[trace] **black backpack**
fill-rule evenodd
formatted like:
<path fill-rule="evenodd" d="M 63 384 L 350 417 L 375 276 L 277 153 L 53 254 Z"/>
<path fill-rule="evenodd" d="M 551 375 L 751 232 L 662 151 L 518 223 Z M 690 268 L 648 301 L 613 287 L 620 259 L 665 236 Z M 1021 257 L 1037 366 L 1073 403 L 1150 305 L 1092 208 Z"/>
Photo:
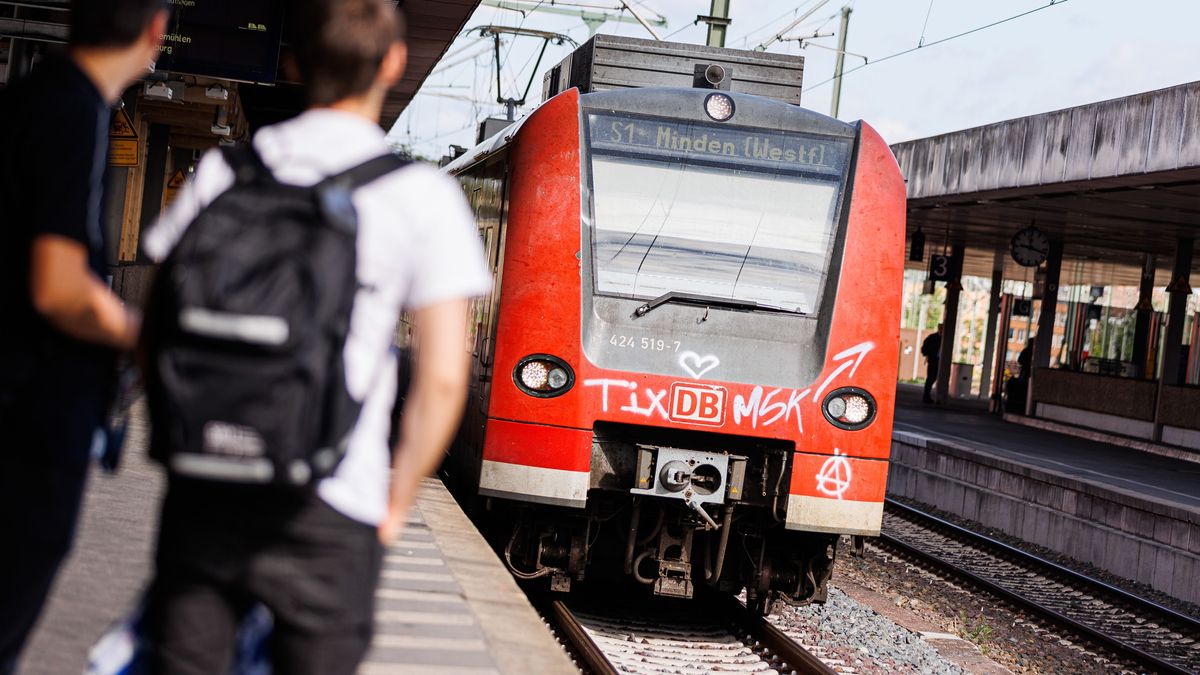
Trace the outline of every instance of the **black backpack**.
<path fill-rule="evenodd" d="M 343 355 L 356 290 L 356 215 L 351 198 L 353 191 L 408 163 L 392 155 L 381 156 L 309 187 L 280 184 L 249 145 L 224 149 L 225 161 L 234 169 L 235 183 L 198 214 L 159 269 L 149 295 L 143 334 L 146 357 L 146 393 L 152 424 L 151 455 L 177 476 L 229 483 L 271 484 L 305 488 L 332 474 L 343 457 L 361 406 L 346 389 Z"/>

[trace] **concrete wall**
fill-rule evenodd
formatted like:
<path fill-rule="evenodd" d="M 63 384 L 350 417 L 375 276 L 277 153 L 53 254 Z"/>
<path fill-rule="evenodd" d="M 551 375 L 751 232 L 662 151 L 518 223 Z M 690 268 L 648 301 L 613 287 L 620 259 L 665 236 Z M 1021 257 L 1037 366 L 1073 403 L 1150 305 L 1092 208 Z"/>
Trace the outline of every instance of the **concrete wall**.
<path fill-rule="evenodd" d="M 1155 408 L 1158 383 L 1154 381 L 1140 380 L 1046 368 L 1037 368 L 1033 376 L 1033 401 L 1152 422 L 1155 418 Z"/>
<path fill-rule="evenodd" d="M 1111 434 L 1152 441 L 1155 435 L 1155 423 L 1148 421 L 1137 420 L 1120 416 L 1039 402 L 1035 404 L 1034 413 L 1036 417 L 1064 423 L 1085 429 L 1092 429 Z"/>
<path fill-rule="evenodd" d="M 1033 381 L 1034 415 L 1039 418 L 1118 435 L 1200 450 L 1200 387 L 1164 385 L 1160 390 L 1158 381 L 1130 379 L 1041 368 L 1036 370 Z"/>
<path fill-rule="evenodd" d="M 1185 429 L 1200 430 L 1200 387 L 1192 386 L 1180 386 L 1164 385 L 1159 403 L 1158 416 L 1159 423 Z"/>
<path fill-rule="evenodd" d="M 900 431 L 894 433 L 888 494 L 918 501 L 1061 553 L 1190 602 L 1200 601 L 1200 514 L 1126 491 L 1086 483 L 1061 473 L 1024 466 L 993 455 Z"/>

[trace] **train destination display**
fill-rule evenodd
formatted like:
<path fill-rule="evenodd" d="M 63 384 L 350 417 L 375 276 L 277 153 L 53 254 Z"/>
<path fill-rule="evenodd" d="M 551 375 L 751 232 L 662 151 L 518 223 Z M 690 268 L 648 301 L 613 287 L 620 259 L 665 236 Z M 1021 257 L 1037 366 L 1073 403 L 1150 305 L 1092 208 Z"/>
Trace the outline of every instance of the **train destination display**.
<path fill-rule="evenodd" d="M 749 168 L 814 173 L 840 177 L 846 164 L 849 148 L 847 141 L 813 135 L 694 123 L 671 120 L 604 114 L 591 114 L 589 128 L 593 148 L 642 154 L 648 153 L 680 159 L 717 161 L 723 164 L 742 164 Z"/>
<path fill-rule="evenodd" d="M 170 0 L 172 14 L 156 66 L 157 70 L 269 84 L 276 81 L 284 6 L 283 0 L 240 0 L 234 3 L 223 0 Z"/>

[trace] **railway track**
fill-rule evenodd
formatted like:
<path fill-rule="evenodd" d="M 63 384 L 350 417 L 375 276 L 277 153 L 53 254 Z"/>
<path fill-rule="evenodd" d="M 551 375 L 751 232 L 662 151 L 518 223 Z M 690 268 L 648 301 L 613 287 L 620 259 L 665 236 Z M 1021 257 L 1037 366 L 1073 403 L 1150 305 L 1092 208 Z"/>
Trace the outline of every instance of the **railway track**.
<path fill-rule="evenodd" d="M 800 675 L 828 675 L 838 672 L 762 618 L 753 615 L 735 598 L 723 598 L 675 613 L 638 608 L 572 609 L 562 600 L 550 601 L 544 611 L 560 636 L 580 659 L 585 670 L 594 675 L 622 673 L 696 675 L 715 671 L 755 674 L 796 673 Z"/>
<path fill-rule="evenodd" d="M 1004 599 L 1022 611 L 1061 626 L 1121 659 L 1159 673 L 1200 673 L 1200 621 L 1054 563 L 900 503 L 888 500 L 879 544 L 954 577 L 964 579 Z"/>

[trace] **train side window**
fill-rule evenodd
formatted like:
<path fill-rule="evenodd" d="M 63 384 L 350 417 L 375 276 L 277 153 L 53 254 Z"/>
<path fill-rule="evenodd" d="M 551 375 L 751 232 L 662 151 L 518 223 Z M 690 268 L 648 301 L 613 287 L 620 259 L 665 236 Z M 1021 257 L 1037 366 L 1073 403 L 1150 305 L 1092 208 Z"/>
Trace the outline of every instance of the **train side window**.
<path fill-rule="evenodd" d="M 473 168 L 459 177 L 475 217 L 487 261 L 492 271 L 493 287 L 490 294 L 473 300 L 470 307 L 470 325 L 467 349 L 486 366 L 490 364 L 500 286 L 500 269 L 502 258 L 502 229 L 506 208 L 505 166 L 503 161 Z"/>
<path fill-rule="evenodd" d="M 480 358 L 482 363 L 487 367 L 491 366 L 495 344 L 495 336 L 501 287 L 503 264 L 503 252 L 508 208 L 507 161 L 500 161 L 491 166 L 491 175 L 492 203 L 495 208 L 494 226 L 490 238 L 490 246 L 486 249 L 493 282 L 492 290 L 486 299 L 488 318 L 486 325 L 487 332 Z"/>
<path fill-rule="evenodd" d="M 476 297 L 471 302 L 471 350 L 474 356 L 482 358 L 485 343 L 489 334 L 490 320 L 490 296 Z M 492 249 L 494 245 L 494 228 L 480 228 L 479 233 L 484 251 L 490 263 L 492 256 Z"/>

